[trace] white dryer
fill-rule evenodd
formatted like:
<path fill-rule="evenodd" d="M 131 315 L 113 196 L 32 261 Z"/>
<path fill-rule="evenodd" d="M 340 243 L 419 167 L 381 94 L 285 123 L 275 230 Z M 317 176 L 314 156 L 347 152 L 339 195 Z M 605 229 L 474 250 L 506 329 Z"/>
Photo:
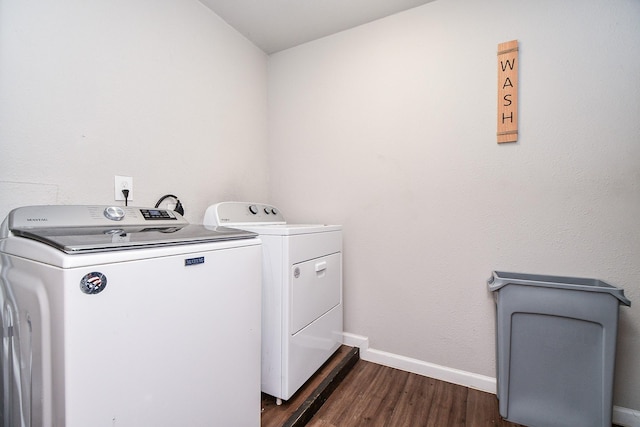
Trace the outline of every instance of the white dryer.
<path fill-rule="evenodd" d="M 262 391 L 277 398 L 278 403 L 291 397 L 342 344 L 343 322 L 342 283 L 342 235 L 341 226 L 316 224 L 287 224 L 282 214 L 272 205 L 238 202 L 224 202 L 210 206 L 205 213 L 203 224 L 228 226 L 258 233 L 263 244 L 262 323 Z"/>
<path fill-rule="evenodd" d="M 255 233 L 232 229 L 188 224 L 179 214 L 167 210 L 94 206 L 33 206 L 14 209 L 0 227 L 0 324 L 2 331 L 0 370 L 0 426 L 90 427 L 260 426 L 260 328 L 261 244 Z"/>

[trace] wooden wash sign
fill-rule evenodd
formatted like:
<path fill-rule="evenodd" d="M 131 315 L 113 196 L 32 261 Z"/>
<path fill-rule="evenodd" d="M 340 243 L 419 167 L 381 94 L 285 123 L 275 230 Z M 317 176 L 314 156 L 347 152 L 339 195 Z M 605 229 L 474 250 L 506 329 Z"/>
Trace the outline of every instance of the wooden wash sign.
<path fill-rule="evenodd" d="M 497 143 L 516 142 L 518 137 L 518 40 L 498 44 L 498 105 L 497 128 Z"/>

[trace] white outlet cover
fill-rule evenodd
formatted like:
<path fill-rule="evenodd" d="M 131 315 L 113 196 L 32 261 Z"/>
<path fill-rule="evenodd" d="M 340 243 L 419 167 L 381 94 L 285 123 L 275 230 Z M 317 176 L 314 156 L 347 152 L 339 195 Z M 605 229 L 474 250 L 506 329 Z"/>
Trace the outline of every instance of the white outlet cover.
<path fill-rule="evenodd" d="M 129 189 L 129 194 L 127 200 L 129 201 L 133 200 L 133 181 L 132 177 L 126 176 L 117 176 L 117 174 L 114 178 L 114 200 L 119 201 L 124 201 L 125 198 L 122 192 L 123 189 Z"/>

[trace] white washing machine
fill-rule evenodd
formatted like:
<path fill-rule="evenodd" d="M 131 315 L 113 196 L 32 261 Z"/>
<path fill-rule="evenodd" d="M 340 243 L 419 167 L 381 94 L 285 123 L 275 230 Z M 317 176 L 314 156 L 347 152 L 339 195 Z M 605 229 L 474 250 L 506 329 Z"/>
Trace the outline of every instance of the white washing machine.
<path fill-rule="evenodd" d="M 261 242 L 253 232 L 189 224 L 178 214 L 167 210 L 94 206 L 34 206 L 13 209 L 0 228 L 0 297 L 2 338 L 0 425 L 7 427 L 37 426 L 44 427 L 239 426 L 260 426 L 260 330 Z"/>
<path fill-rule="evenodd" d="M 341 345 L 343 328 L 342 279 L 342 226 L 334 225 L 287 224 L 279 210 L 272 205 L 238 202 L 223 202 L 209 207 L 205 213 L 203 224 L 230 226 L 258 233 L 263 243 L 262 326 L 262 391 L 277 398 L 278 403 L 291 397 Z"/>

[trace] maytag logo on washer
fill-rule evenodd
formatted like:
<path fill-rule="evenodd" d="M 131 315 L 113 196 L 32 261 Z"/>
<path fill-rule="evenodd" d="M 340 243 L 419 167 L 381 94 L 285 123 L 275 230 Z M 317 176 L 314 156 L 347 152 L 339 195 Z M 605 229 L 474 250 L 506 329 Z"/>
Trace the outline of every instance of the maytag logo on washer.
<path fill-rule="evenodd" d="M 185 266 L 190 266 L 194 265 L 203 264 L 205 261 L 205 257 L 199 257 L 195 258 L 189 258 L 184 260 L 185 262 Z"/>
<path fill-rule="evenodd" d="M 105 275 L 99 272 L 92 272 L 87 274 L 81 279 L 80 284 L 80 289 L 85 293 L 90 295 L 99 293 L 103 291 L 107 284 L 107 279 Z"/>

